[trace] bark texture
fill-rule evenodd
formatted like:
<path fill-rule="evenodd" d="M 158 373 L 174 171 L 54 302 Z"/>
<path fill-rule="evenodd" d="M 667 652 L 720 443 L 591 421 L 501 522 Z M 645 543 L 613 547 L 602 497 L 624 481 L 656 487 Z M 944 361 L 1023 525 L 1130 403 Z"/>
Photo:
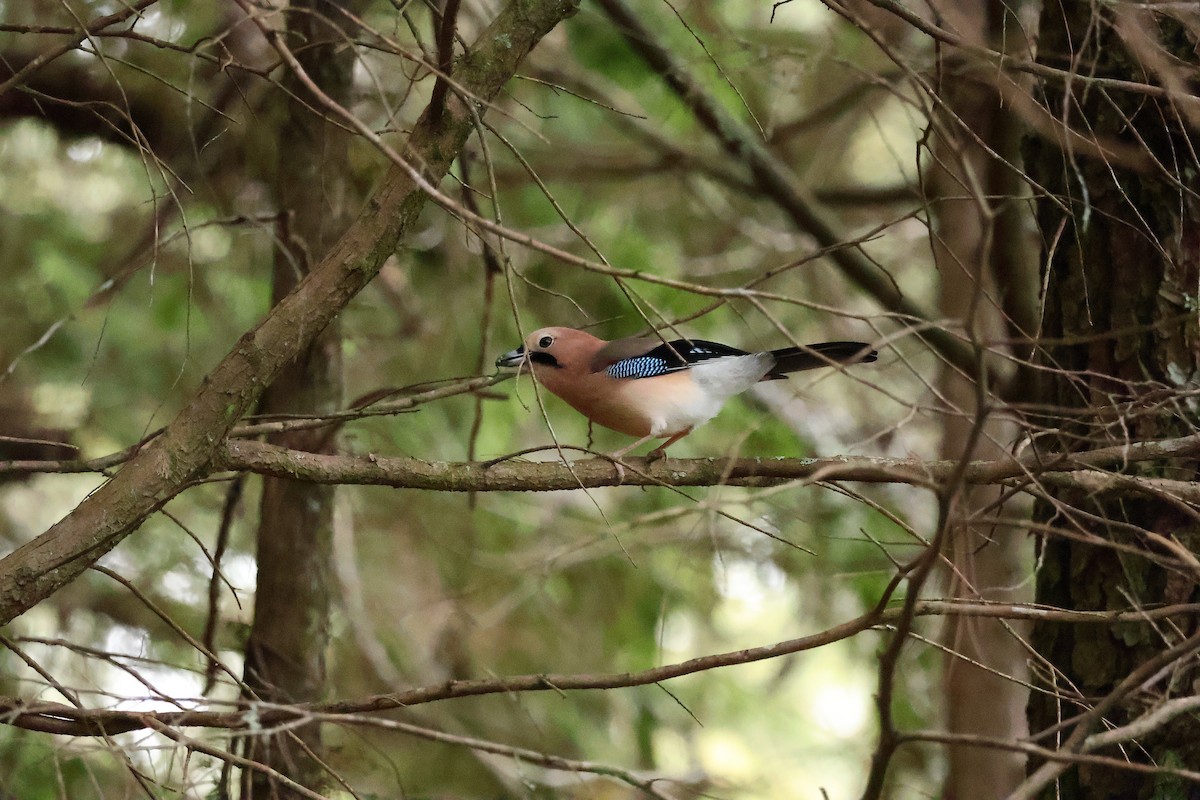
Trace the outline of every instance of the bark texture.
<path fill-rule="evenodd" d="M 257 579 L 252 630 L 246 646 L 245 683 L 255 696 L 273 703 L 294 703 L 320 700 L 326 685 L 326 653 L 329 642 L 333 508 L 336 487 L 267 476 L 263 483 L 257 539 Z M 351 136 L 345 129 L 315 112 L 305 100 L 307 92 L 293 73 L 285 81 L 288 98 L 279 116 L 275 189 L 280 216 L 273 272 L 273 303 L 282 302 L 352 221 L 348 153 Z M 290 45 L 304 69 L 325 94 L 342 106 L 350 103 L 355 53 L 349 45 L 363 3 L 349 0 L 304 0 L 292 3 L 287 19 Z M 295 360 L 286 365 L 262 397 L 262 414 L 325 414 L 341 409 L 343 391 L 340 323 L 335 319 Z M 308 788 L 321 785 L 322 772 L 311 754 L 321 755 L 320 726 L 312 725 L 284 734 L 248 738 L 248 756 Z M 336 447 L 332 427 L 275 433 L 267 437 L 270 443 L 306 452 L 333 453 Z M 249 798 L 298 796 L 263 772 L 247 770 L 243 775 L 250 783 Z"/>
<path fill-rule="evenodd" d="M 959 324 L 964 337 L 980 343 L 999 341 L 1017 327 L 1018 310 L 1029 305 L 1018 284 L 999 289 L 1008 264 L 1017 257 L 1032 258 L 1031 243 L 1008 225 L 1015 218 L 1014 175 L 1011 138 L 1012 117 L 1003 107 L 987 76 L 954 66 L 962 55 L 949 49 L 942 70 L 941 96 L 945 105 L 934 120 L 933 153 L 927 182 L 934 195 L 935 222 L 933 250 L 939 274 L 939 305 L 943 315 Z M 948 733 L 1010 741 L 1022 739 L 1027 732 L 1025 716 L 1027 670 L 1020 622 L 949 616 L 940 635 L 947 652 L 943 674 L 945 722 Z M 1027 569 L 1029 544 L 1022 530 L 989 522 L 1004 491 L 1000 486 L 966 487 L 953 509 L 944 582 L 946 596 L 966 601 L 1017 602 L 1029 600 L 1022 588 L 1022 573 Z M 972 375 L 947 365 L 939 380 L 940 393 L 950 406 L 944 422 L 941 454 L 944 459 L 1005 459 L 1017 432 L 1015 424 L 987 413 L 992 387 L 978 384 L 986 374 L 1005 374 L 982 364 Z M 947 748 L 948 768 L 943 796 L 948 800 L 999 800 L 1022 781 L 1025 757 L 1018 752 L 950 743 Z M 1004 28 L 1006 7 L 990 0 L 938 5 L 948 24 L 977 44 L 993 46 Z M 1012 500 L 999 507 L 1009 516 L 1028 515 L 1028 503 Z M 981 345 L 980 358 L 992 351 Z"/>
<path fill-rule="evenodd" d="M 1065 123 L 1098 139 L 1151 154 L 1158 164 L 1074 154 L 1040 139 L 1030 147 L 1030 173 L 1068 208 L 1042 201 L 1038 220 L 1047 250 L 1045 334 L 1053 344 L 1045 349 L 1045 402 L 1063 414 L 1046 420 L 1061 451 L 1161 437 L 1195 429 L 1195 413 L 1177 394 L 1197 377 L 1196 285 L 1200 277 L 1200 215 L 1187 175 L 1196 173 L 1185 104 L 1132 92 L 1093 91 L 1083 82 L 1049 87 L 1046 103 Z M 1057 490 L 1038 509 L 1038 520 L 1078 535 L 1092 535 L 1145 550 L 1145 558 L 1054 535 L 1046 539 L 1038 573 L 1037 601 L 1065 609 L 1092 610 L 1161 604 L 1196 598 L 1195 576 L 1152 557 L 1168 554 L 1156 536 L 1172 538 L 1194 554 L 1200 545 L 1196 516 L 1166 497 L 1094 496 L 1078 490 Z M 1185 617 L 1161 627 L 1035 625 L 1033 642 L 1042 659 L 1034 666 L 1037 686 L 1028 710 L 1035 733 L 1074 717 L 1108 695 L 1134 669 L 1195 631 L 1195 618 Z M 1088 74 L 1170 85 L 1170 76 L 1155 61 L 1169 53 L 1193 64 L 1195 44 L 1180 24 L 1141 10 L 1050 2 L 1042 14 L 1040 60 L 1058 67 L 1086 65 Z M 1096 800 L 1195 796 L 1173 781 L 1097 764 L 1071 768 L 1043 790 L 1043 797 Z M 1147 732 L 1136 745 L 1104 754 L 1159 765 L 1200 764 L 1200 722 L 1186 714 Z M 1121 726 L 1167 698 L 1194 691 L 1195 658 L 1181 660 L 1122 698 L 1106 720 Z M 1194 460 L 1131 464 L 1126 473 L 1196 481 Z"/>

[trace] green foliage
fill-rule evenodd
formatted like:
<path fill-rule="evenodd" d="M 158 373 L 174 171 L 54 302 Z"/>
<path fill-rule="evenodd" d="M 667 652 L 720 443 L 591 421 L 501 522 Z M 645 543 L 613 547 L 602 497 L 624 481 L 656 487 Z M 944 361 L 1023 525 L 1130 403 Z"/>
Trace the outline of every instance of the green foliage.
<path fill-rule="evenodd" d="M 1155 775 L 1151 792 L 1148 796 L 1151 800 L 1186 800 L 1191 794 L 1191 785 L 1181 776 L 1163 773 Z M 1175 751 L 1169 749 L 1159 764 L 1166 768 L 1176 770 L 1189 770 L 1189 764 Z"/>
<path fill-rule="evenodd" d="M 0 729 L 0 769 L 4 775 L 4 785 L 7 791 L 19 790 L 19 800 L 56 800 L 65 796 L 82 800 L 102 800 L 132 788 L 127 769 L 113 753 L 85 743 L 75 746 L 55 741 L 53 737 L 7 728 Z"/>

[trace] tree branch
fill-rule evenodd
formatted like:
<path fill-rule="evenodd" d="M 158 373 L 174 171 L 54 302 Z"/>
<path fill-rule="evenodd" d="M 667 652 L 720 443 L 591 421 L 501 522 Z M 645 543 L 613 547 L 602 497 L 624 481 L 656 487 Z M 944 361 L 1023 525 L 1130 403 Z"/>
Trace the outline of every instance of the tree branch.
<path fill-rule="evenodd" d="M 799 229 L 807 232 L 822 246 L 830 249 L 830 258 L 848 279 L 868 294 L 885 309 L 917 323 L 912 329 L 948 361 L 968 375 L 976 374 L 976 354 L 972 348 L 943 327 L 927 324 L 934 316 L 905 295 L 890 276 L 858 249 L 838 247 L 846 239 L 818 209 L 815 202 L 799 184 L 794 175 L 745 124 L 735 118 L 694 78 L 684 62 L 658 42 L 658 37 L 623 0 L 600 0 L 599 4 L 629 45 L 661 78 L 710 134 L 719 141 L 728 156 L 745 166 L 751 174 L 754 187 L 783 211 Z"/>
<path fill-rule="evenodd" d="M 284 448 L 253 440 L 232 439 L 214 452 L 210 469 L 241 471 L 314 482 L 459 492 L 496 491 L 556 491 L 617 486 L 767 486 L 795 480 L 906 484 L 933 488 L 948 479 L 959 462 L 853 456 L 814 458 L 666 459 L 650 462 L 643 458 L 624 458 L 625 477 L 621 480 L 611 458 L 598 458 L 569 462 L 529 462 L 504 459 L 490 462 L 432 462 L 412 458 L 369 455 L 322 455 Z M 1200 483 L 1095 471 L 1162 459 L 1190 459 L 1200 456 L 1200 434 L 1181 438 L 1117 445 L 1069 454 L 1043 454 L 1032 451 L 1005 460 L 969 462 L 963 475 L 967 484 L 979 485 L 1018 481 L 1079 488 L 1090 493 L 1137 491 L 1200 504 Z M 99 472 L 132 458 L 139 450 L 131 448 L 112 455 L 84 461 L 0 461 L 0 474 Z M 252 426 L 254 430 L 322 426 L 329 421 L 303 419 Z M 408 410 L 417 403 L 396 400 L 398 409 Z"/>
<path fill-rule="evenodd" d="M 92 34 L 140 14 L 145 9 L 157 2 L 157 0 L 138 0 L 113 13 L 96 18 L 85 26 L 72 32 L 70 39 L 34 57 L 0 84 L 0 97 L 22 84 L 33 74 L 56 59 L 75 48 Z"/>
<path fill-rule="evenodd" d="M 1066 752 L 1036 745 L 1031 742 L 968 734 L 955 734 L 938 731 L 915 731 L 901 734 L 902 744 L 917 742 L 928 742 L 951 745 L 1014 751 L 1041 758 L 1051 762 L 1062 762 L 1068 766 L 1083 765 L 1099 765 L 1153 775 L 1173 775 L 1195 782 L 1200 782 L 1200 772 L 1161 765 L 1140 763 L 1128 759 Z"/>
<path fill-rule="evenodd" d="M 1145 661 L 1121 680 L 1112 691 L 1078 719 L 1071 734 L 1057 751 L 1066 754 L 1078 754 L 1086 749 L 1092 729 L 1129 694 L 1141 688 L 1148 679 L 1166 666 L 1191 655 L 1200 648 L 1200 632 L 1193 635 Z M 1029 774 L 1025 781 L 1008 796 L 1008 800 L 1033 800 L 1060 775 L 1073 765 L 1067 761 L 1048 761 Z"/>
<path fill-rule="evenodd" d="M 310 718 L 316 722 L 363 726 L 400 733 L 428 740 L 467 748 L 508 758 L 522 764 L 533 764 L 547 769 L 578 773 L 588 773 L 620 781 L 638 789 L 657 800 L 674 800 L 673 796 L 661 791 L 655 784 L 674 779 L 655 774 L 644 774 L 593 761 L 580 760 L 464 735 L 452 734 L 395 720 L 357 715 L 312 713 Z"/>
<path fill-rule="evenodd" d="M 874 627 L 894 622 L 905 612 L 899 608 L 884 608 L 886 601 L 862 616 L 815 634 L 748 649 L 707 655 L 638 672 L 587 674 L 544 674 L 452 681 L 361 698 L 321 703 L 282 705 L 243 701 L 238 709 L 229 711 L 199 710 L 156 712 L 110 709 L 86 709 L 58 703 L 26 700 L 15 697 L 0 697 L 0 723 L 25 729 L 65 735 L 86 736 L 109 735 L 152 727 L 198 727 L 237 730 L 286 724 L 313 714 L 349 714 L 378 712 L 455 698 L 503 693 L 611 689 L 645 685 L 712 669 L 749 663 L 810 650 L 848 638 Z M 1200 613 L 1200 604 L 1193 604 L 1103 612 L 1076 612 L 1031 605 L 928 600 L 915 603 L 911 616 L 965 616 L 1058 622 L 1068 624 L 1144 624 Z"/>
<path fill-rule="evenodd" d="M 624 458 L 625 475 L 622 479 L 613 461 L 606 457 L 568 462 L 433 462 L 404 457 L 313 454 L 249 440 L 231 440 L 213 464 L 221 468 L 308 481 L 459 492 L 492 491 L 550 491 L 611 486 L 704 486 L 721 485 L 766 486 L 789 481 L 850 481 L 870 483 L 903 483 L 931 488 L 944 484 L 960 466 L 960 461 L 843 456 L 820 458 L 739 458 L 663 459 L 651 462 L 644 458 Z M 1076 485 L 1091 492 L 1136 490 L 1159 494 L 1164 492 L 1190 502 L 1200 502 L 1200 483 L 1087 471 L 1153 459 L 1194 457 L 1200 453 L 1200 436 L 1103 448 L 1081 453 L 1048 455 L 1032 452 L 1006 460 L 968 462 L 962 479 L 973 486 L 1017 480 Z"/>
<path fill-rule="evenodd" d="M 209 374 L 202 386 L 160 437 L 147 444 L 108 482 L 47 531 L 0 561 L 0 624 L 6 623 L 65 585 L 142 524 L 146 518 L 204 472 L 234 423 L 250 410 L 281 368 L 303 350 L 374 276 L 419 215 L 428 197 L 411 174 L 394 164 L 347 233 L 296 290 L 276 306 Z M 461 64 L 457 81 L 475 97 L 490 101 L 514 73 L 520 61 L 551 28 L 576 11 L 576 0 L 512 0 L 479 37 L 474 48 Z M 463 102 L 449 103 L 439 126 L 422 117 L 405 145 L 411 160 L 422 165 L 424 179 L 431 184 L 441 181 L 472 130 L 472 115 Z"/>
<path fill-rule="evenodd" d="M 439 15 L 437 36 L 438 58 L 438 72 L 429 102 L 429 118 L 436 124 L 440 121 L 445 105 L 449 84 L 448 77 L 452 74 L 453 62 L 453 50 L 460 0 L 445 0 Z"/>

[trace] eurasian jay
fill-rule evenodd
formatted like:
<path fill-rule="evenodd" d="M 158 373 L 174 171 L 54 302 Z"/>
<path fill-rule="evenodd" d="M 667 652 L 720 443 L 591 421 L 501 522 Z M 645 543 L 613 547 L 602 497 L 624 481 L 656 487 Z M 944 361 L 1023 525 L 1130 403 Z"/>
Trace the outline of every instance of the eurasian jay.
<path fill-rule="evenodd" d="M 533 331 L 522 345 L 496 359 L 497 367 L 527 367 L 539 383 L 595 423 L 640 439 L 612 455 L 616 459 L 654 437 L 667 440 L 648 455 L 652 459 L 661 457 L 666 448 L 717 414 L 725 401 L 763 380 L 783 379 L 787 373 L 833 365 L 875 361 L 878 354 L 864 343 L 848 341 L 830 342 L 751 353 L 711 341 L 679 339 L 667 342 L 654 337 L 637 337 L 606 341 L 581 330 L 552 326 Z"/>

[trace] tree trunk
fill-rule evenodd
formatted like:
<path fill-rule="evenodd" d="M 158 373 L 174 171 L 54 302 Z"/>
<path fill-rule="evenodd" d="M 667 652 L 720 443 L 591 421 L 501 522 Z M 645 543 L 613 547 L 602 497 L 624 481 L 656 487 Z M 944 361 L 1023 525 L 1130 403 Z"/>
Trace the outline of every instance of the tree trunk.
<path fill-rule="evenodd" d="M 1195 151 L 1179 106 L 1167 98 L 1121 90 L 1098 90 L 1083 79 L 1069 83 L 1048 81 L 1046 103 L 1055 119 L 1102 143 L 1103 153 L 1081 138 L 1065 150 L 1041 138 L 1029 146 L 1030 175 L 1070 210 L 1046 199 L 1039 204 L 1039 222 L 1045 247 L 1044 407 L 1055 411 L 1042 420 L 1056 448 L 1067 450 L 1195 433 L 1194 407 L 1178 393 L 1195 382 L 1198 360 L 1195 301 L 1200 272 L 1200 220 L 1194 192 Z M 1200 540 L 1195 512 L 1170 498 L 1051 490 L 1035 511 L 1037 521 L 1073 536 L 1047 535 L 1037 576 L 1037 600 L 1042 604 L 1081 611 L 1153 606 L 1196 600 L 1195 573 L 1182 569 L 1163 536 L 1196 553 Z M 1074 718 L 1101 703 L 1133 670 L 1195 631 L 1195 617 L 1180 617 L 1164 625 L 1086 626 L 1036 624 L 1032 639 L 1040 656 L 1029 710 L 1032 731 L 1067 723 L 1038 744 L 1052 747 L 1073 735 Z M 1185 64 L 1194 63 L 1194 44 L 1182 25 L 1142 9 L 1048 2 L 1042 16 L 1039 60 L 1058 69 L 1171 86 L 1169 50 Z M 1066 769 L 1041 795 L 1066 800 L 1196 796 L 1170 787 L 1173 779 L 1089 764 Z M 1127 746 L 1096 751 L 1118 759 L 1162 766 L 1200 764 L 1200 720 L 1183 714 L 1168 724 L 1153 726 Z M 1173 695 L 1194 693 L 1195 659 L 1161 670 L 1119 700 L 1095 729 L 1124 725 Z M 1194 463 L 1139 466 L 1139 474 L 1197 480 Z"/>
<path fill-rule="evenodd" d="M 246 686 L 262 699 L 278 703 L 318 700 L 324 692 L 333 570 L 331 564 L 334 487 L 267 477 L 263 484 L 257 543 L 257 582 L 253 628 L 246 647 Z M 291 96 L 279 118 L 275 188 L 280 213 L 273 276 L 273 303 L 285 297 L 351 222 L 353 204 L 349 200 L 348 132 L 320 117 L 303 102 L 309 92 L 289 73 L 288 88 Z M 306 72 L 336 101 L 345 104 L 350 96 L 353 50 L 344 44 L 352 34 L 343 8 L 354 13 L 351 1 L 307 0 L 292 3 L 287 29 Z M 264 394 L 260 411 L 265 414 L 323 414 L 342 406 L 341 326 L 335 320 L 300 357 L 287 366 Z M 320 726 L 310 725 L 288 733 L 250 739 L 250 756 L 305 786 L 319 786 L 323 775 L 314 757 L 321 751 Z M 331 428 L 271 434 L 269 442 L 307 452 L 332 453 L 336 446 Z M 298 796 L 258 772 L 246 772 L 253 798 Z"/>
<path fill-rule="evenodd" d="M 933 155 L 927 176 L 936 215 L 932 247 L 939 273 L 939 306 L 944 317 L 959 322 L 967 339 L 993 343 L 1018 332 L 1031 299 L 1019 295 L 1026 283 L 997 290 L 1009 264 L 1031 259 L 1034 254 L 1016 219 L 1013 170 L 983 147 L 1013 161 L 1010 128 L 1014 122 L 987 81 L 954 66 L 962 54 L 949 50 L 943 63 L 941 89 L 944 106 L 934 119 Z M 946 729 L 949 733 L 1011 741 L 1025 737 L 1026 667 L 1020 625 L 980 618 L 948 616 L 940 636 L 947 653 L 943 674 Z M 1029 516 L 1027 504 L 1010 501 L 998 506 L 1000 487 L 968 487 L 955 507 L 948 545 L 945 596 L 967 601 L 1018 602 L 1029 599 L 1022 587 L 1022 574 L 1029 568 L 1029 544 L 1022 530 L 988 521 L 1000 511 L 1008 517 Z M 943 459 L 1004 459 L 1017 432 L 1012 422 L 988 415 L 979 400 L 990 404 L 986 386 L 981 399 L 976 378 L 947 365 L 939 379 L 940 394 L 948 403 L 941 448 Z M 947 800 L 997 800 L 1006 796 L 1024 778 L 1024 755 L 1010 751 L 951 743 L 943 797 Z M 993 46 L 1004 26 L 1005 7 L 990 0 L 976 0 L 939 9 L 952 26 L 978 44 Z M 983 425 L 972 448 L 972 428 Z"/>

